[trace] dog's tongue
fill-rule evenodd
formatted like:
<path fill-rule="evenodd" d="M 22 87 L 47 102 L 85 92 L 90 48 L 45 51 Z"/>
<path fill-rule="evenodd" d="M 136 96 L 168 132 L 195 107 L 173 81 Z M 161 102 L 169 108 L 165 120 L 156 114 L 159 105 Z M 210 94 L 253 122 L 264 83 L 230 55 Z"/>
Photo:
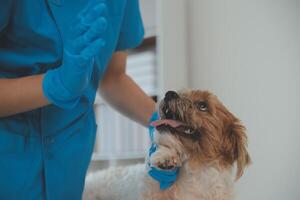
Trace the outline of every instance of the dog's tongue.
<path fill-rule="evenodd" d="M 151 123 L 151 126 L 157 127 L 161 125 L 168 125 L 174 128 L 176 128 L 182 125 L 185 125 L 182 122 L 174 120 L 168 119 L 160 119 L 162 120 L 158 120 Z"/>

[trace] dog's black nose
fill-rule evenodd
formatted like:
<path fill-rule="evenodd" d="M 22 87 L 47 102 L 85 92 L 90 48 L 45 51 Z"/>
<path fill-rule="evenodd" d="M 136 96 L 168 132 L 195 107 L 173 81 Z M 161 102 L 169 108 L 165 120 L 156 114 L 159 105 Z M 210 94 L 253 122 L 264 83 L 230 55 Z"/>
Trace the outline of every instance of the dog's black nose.
<path fill-rule="evenodd" d="M 179 95 L 174 91 L 169 91 L 165 94 L 164 101 L 166 101 L 166 102 L 174 99 L 178 99 L 179 97 Z"/>

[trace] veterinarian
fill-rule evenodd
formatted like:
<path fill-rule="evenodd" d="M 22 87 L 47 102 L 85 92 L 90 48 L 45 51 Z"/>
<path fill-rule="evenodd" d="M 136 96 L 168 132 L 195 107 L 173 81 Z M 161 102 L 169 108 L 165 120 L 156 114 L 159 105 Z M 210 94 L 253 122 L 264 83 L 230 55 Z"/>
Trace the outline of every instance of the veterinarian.
<path fill-rule="evenodd" d="M 95 117 L 93 107 L 96 92 L 100 81 L 100 91 L 105 99 L 120 111 L 135 120 L 147 126 L 155 109 L 154 103 L 125 73 L 126 59 L 127 55 L 126 50 L 137 46 L 141 43 L 144 33 L 137 0 L 0 0 L 0 200 L 72 200 L 81 199 L 86 172 L 92 155 L 96 129 Z"/>

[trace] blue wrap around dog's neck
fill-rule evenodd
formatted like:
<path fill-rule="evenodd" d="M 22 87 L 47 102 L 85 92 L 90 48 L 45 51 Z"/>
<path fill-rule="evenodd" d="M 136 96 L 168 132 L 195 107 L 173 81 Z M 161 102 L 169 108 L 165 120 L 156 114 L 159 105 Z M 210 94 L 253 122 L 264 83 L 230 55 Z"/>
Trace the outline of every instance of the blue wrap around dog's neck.
<path fill-rule="evenodd" d="M 177 176 L 179 172 L 179 167 L 177 167 L 173 169 L 167 170 L 159 169 L 154 166 L 151 165 L 150 160 L 148 163 L 149 168 L 148 173 L 152 178 L 160 183 L 160 189 L 163 190 L 167 189 L 173 185 L 177 179 Z M 149 134 L 151 141 L 151 146 L 149 150 L 149 158 L 151 157 L 153 153 L 157 150 L 157 145 L 154 140 L 154 137 L 155 127 L 151 125 L 149 127 Z M 150 123 L 159 119 L 159 116 L 157 112 L 155 112 L 152 116 L 150 120 Z"/>

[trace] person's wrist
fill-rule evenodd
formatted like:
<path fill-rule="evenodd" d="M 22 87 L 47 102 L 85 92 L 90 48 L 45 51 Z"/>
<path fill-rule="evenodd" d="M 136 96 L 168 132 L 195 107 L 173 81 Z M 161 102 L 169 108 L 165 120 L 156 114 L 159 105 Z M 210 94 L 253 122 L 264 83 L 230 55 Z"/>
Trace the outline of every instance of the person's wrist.
<path fill-rule="evenodd" d="M 158 120 L 159 118 L 159 114 L 156 110 L 152 115 L 148 121 L 148 127 L 149 135 L 152 142 L 154 139 L 154 135 L 155 127 L 151 125 L 151 123 Z"/>
<path fill-rule="evenodd" d="M 76 106 L 81 96 L 85 90 L 88 85 L 91 75 L 93 67 L 93 63 L 91 60 L 90 63 L 85 59 L 67 52 L 68 51 L 64 50 L 64 55 L 62 65 L 55 69 L 47 71 L 44 77 L 43 84 L 43 89 L 44 95 L 49 101 L 55 105 L 64 109 L 71 109 Z"/>
<path fill-rule="evenodd" d="M 151 123 L 158 120 L 159 118 L 159 113 L 156 111 L 154 112 L 153 113 L 148 121 L 149 126 L 151 126 Z"/>
<path fill-rule="evenodd" d="M 79 100 L 79 96 L 75 96 L 71 93 L 70 93 L 68 89 L 65 88 L 60 78 L 57 74 L 59 73 L 59 69 L 52 69 L 54 70 L 49 70 L 44 76 L 42 84 L 44 97 L 45 96 L 46 97 L 48 101 L 57 106 L 64 109 L 70 109 L 74 108 L 77 104 Z"/>
<path fill-rule="evenodd" d="M 83 58 L 80 56 L 73 55 L 65 51 L 64 56 L 64 61 L 62 65 L 58 70 L 59 72 L 59 76 L 63 85 L 69 92 L 73 97 L 80 96 L 81 96 L 84 91 L 88 85 L 92 74 L 93 68 L 94 60 L 92 57 L 90 60 Z"/>

